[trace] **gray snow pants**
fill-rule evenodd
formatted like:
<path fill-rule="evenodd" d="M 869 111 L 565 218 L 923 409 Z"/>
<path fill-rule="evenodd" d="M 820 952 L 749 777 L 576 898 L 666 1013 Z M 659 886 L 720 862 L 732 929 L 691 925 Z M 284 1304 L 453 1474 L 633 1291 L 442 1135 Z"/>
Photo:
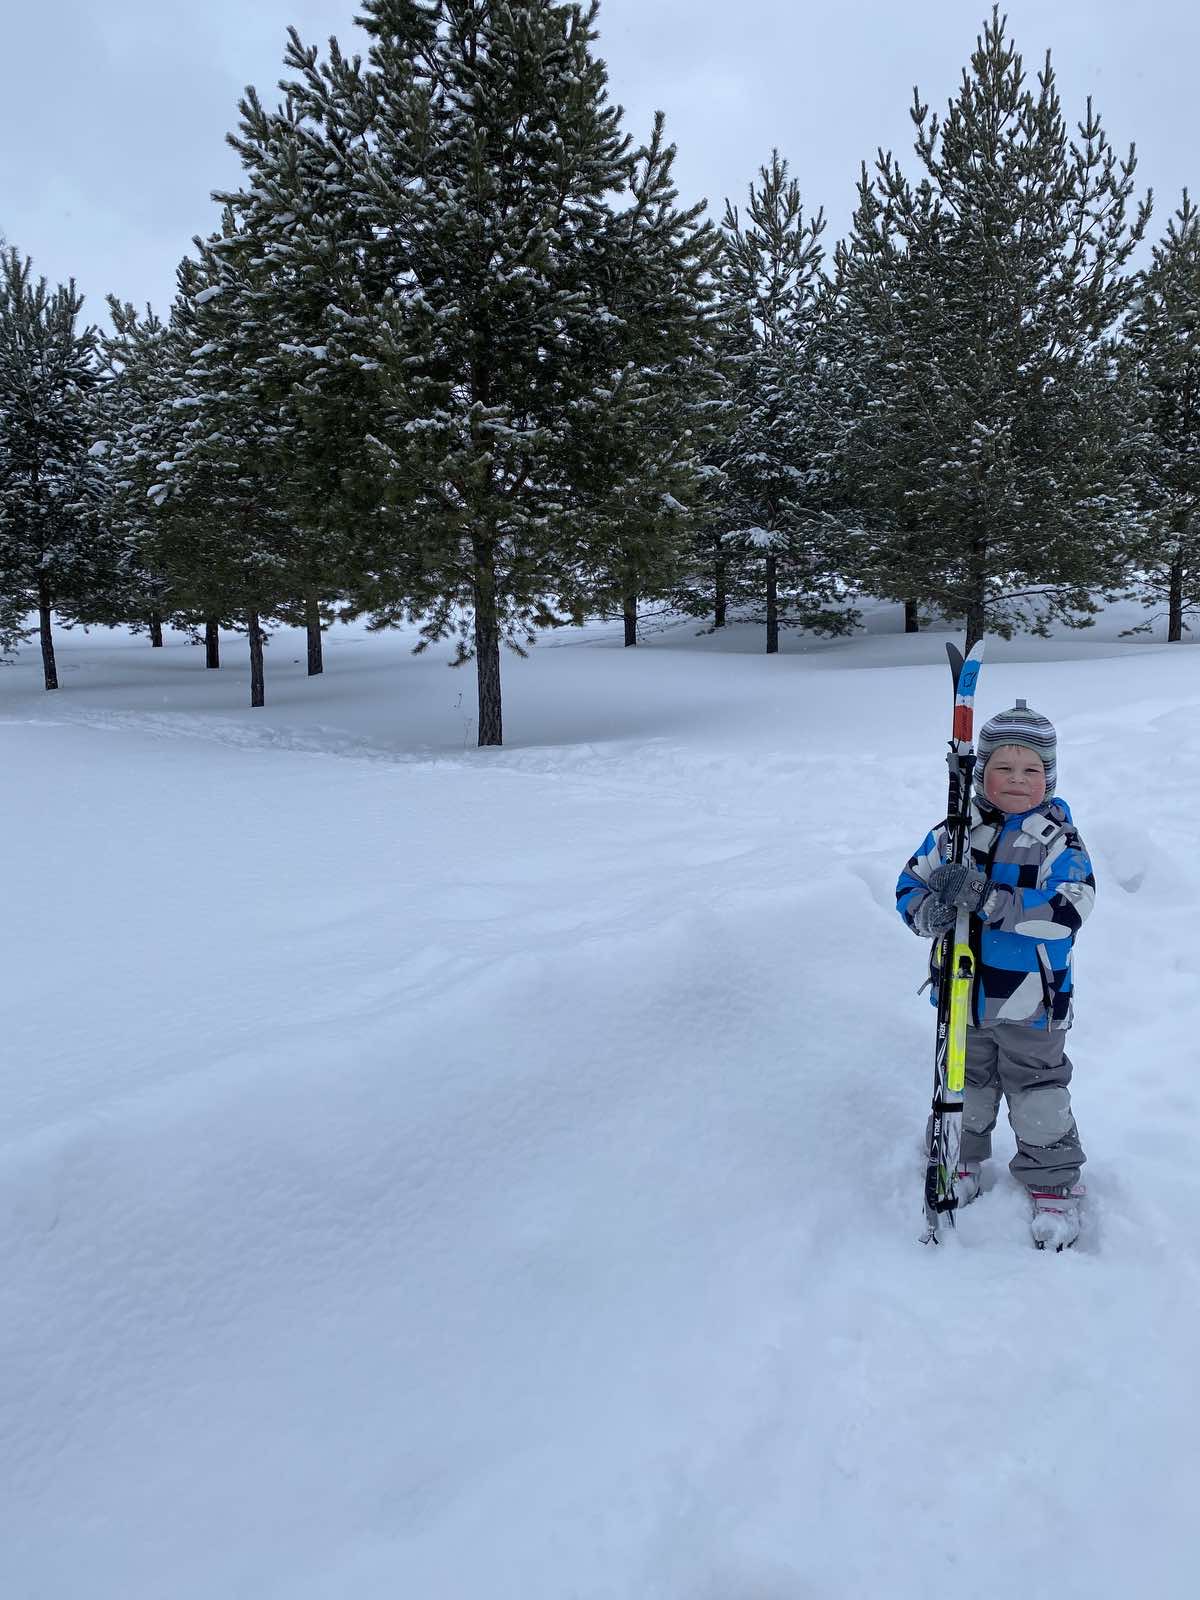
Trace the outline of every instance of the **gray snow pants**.
<path fill-rule="evenodd" d="M 1028 1188 L 1069 1186 L 1077 1182 L 1085 1160 L 1071 1108 L 1069 1086 L 1073 1066 L 1065 1051 L 1066 1031 L 1045 1031 L 1010 1022 L 968 1027 L 965 1089 L 960 1159 L 980 1163 L 991 1156 L 991 1134 L 997 1120 L 1001 1094 L 1007 1101 L 1009 1119 L 1018 1147 L 1009 1171 Z"/>

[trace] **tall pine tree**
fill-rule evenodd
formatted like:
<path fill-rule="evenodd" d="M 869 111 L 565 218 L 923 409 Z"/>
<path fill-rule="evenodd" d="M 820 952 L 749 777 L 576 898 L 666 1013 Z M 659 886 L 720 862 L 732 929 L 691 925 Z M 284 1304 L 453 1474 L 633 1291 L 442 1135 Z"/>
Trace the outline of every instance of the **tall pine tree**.
<path fill-rule="evenodd" d="M 221 232 L 197 243 L 198 267 L 195 282 L 204 286 L 189 296 L 182 319 L 193 338 L 183 391 L 171 404 L 182 419 L 156 500 L 182 500 L 193 529 L 204 526 L 202 538 L 188 553 L 204 562 L 203 582 L 218 585 L 222 609 L 238 617 L 249 644 L 252 708 L 265 704 L 264 650 L 268 622 L 298 600 L 301 585 L 300 542 L 284 488 L 290 464 L 287 432 L 280 418 L 280 403 L 265 399 L 257 379 L 259 360 L 269 359 L 272 331 L 257 309 L 254 278 L 247 275 L 246 242 L 231 211 L 225 210 Z"/>
<path fill-rule="evenodd" d="M 479 744 L 502 743 L 501 645 L 524 649 L 539 627 L 581 612 L 600 582 L 614 579 L 614 521 L 622 499 L 632 504 L 626 577 L 637 587 L 656 580 L 653 552 L 672 540 L 671 486 L 690 472 L 688 441 L 670 442 L 652 407 L 653 369 L 679 360 L 698 318 L 689 289 L 705 250 L 698 226 L 659 183 L 667 164 L 660 158 L 636 228 L 622 210 L 637 199 L 637 155 L 607 99 L 606 68 L 592 53 L 597 7 L 550 0 L 365 0 L 362 20 L 372 42 L 366 66 L 291 52 L 318 120 L 341 139 L 332 163 L 357 250 L 358 294 L 347 293 L 352 359 L 377 371 L 380 399 L 371 439 L 383 499 L 365 594 L 379 623 L 413 615 L 414 590 L 424 585 L 437 599 L 421 605 L 424 641 L 458 635 L 458 659 L 476 661 Z M 651 514 L 642 496 L 657 474 L 658 509 Z"/>
<path fill-rule="evenodd" d="M 151 477 L 139 476 L 136 469 L 142 443 L 148 442 L 156 464 L 161 455 L 154 443 L 154 424 L 158 409 L 178 392 L 179 373 L 172 360 L 171 331 L 148 305 L 144 313 L 110 295 L 108 303 L 112 330 L 100 338 L 101 380 L 92 392 L 94 451 L 102 467 L 101 515 L 106 526 L 120 537 L 129 551 L 127 581 L 114 613 L 96 618 L 111 624 L 122 622 L 135 631 L 147 629 L 155 646 L 163 645 L 162 627 L 176 609 L 164 572 L 154 566 L 150 526 L 153 510 L 146 493 Z M 156 475 L 156 467 L 147 463 L 146 473 Z"/>
<path fill-rule="evenodd" d="M 778 652 L 781 621 L 836 632 L 852 625 L 853 614 L 838 604 L 843 589 L 838 547 L 811 496 L 813 357 L 823 291 L 823 212 L 806 221 L 798 185 L 776 150 L 750 187 L 745 219 L 733 204 L 726 202 L 721 286 L 726 316 L 725 370 L 729 385 L 726 448 L 721 466 L 726 523 L 721 542 L 729 562 L 725 593 L 737 599 L 753 597 L 766 626 L 766 653 Z"/>
<path fill-rule="evenodd" d="M 305 48 L 292 31 L 287 61 L 299 74 L 285 84 L 286 102 L 269 114 L 251 89 L 242 101 L 239 131 L 229 137 L 245 168 L 243 188 L 218 196 L 238 219 L 237 232 L 225 255 L 236 252 L 242 313 L 253 325 L 257 356 L 244 380 L 252 383 L 261 408 L 275 412 L 277 446 L 288 462 L 277 486 L 294 530 L 298 606 L 291 618 L 307 627 L 309 675 L 322 671 L 322 620 L 331 601 L 354 597 L 362 607 L 378 560 L 378 528 L 384 519 L 368 441 L 382 407 L 377 361 L 363 355 L 376 302 L 388 286 L 378 278 L 364 282 L 365 253 L 372 243 L 345 176 L 359 132 L 340 82 L 362 89 L 355 64 L 342 62 L 334 41 L 331 66 L 322 74 L 315 50 Z M 324 115 L 332 95 L 339 114 Z M 403 530 L 396 529 L 393 558 Z"/>
<path fill-rule="evenodd" d="M 712 273 L 721 245 L 715 229 L 697 223 L 704 203 L 680 211 L 671 174 L 676 149 L 664 140 L 664 118 L 658 113 L 649 143 L 636 153 L 628 203 L 614 220 L 612 247 L 595 264 L 606 312 L 597 318 L 579 361 L 592 371 L 592 393 L 575 405 L 572 432 L 577 454 L 568 471 L 582 539 L 587 607 L 622 614 L 626 647 L 636 645 L 639 603 L 673 596 L 689 568 L 693 528 L 702 508 L 706 477 L 702 461 L 706 430 L 705 407 L 714 390 L 712 338 L 717 312 Z"/>
<path fill-rule="evenodd" d="M 275 409 L 262 407 L 253 378 L 258 332 L 240 290 L 236 222 L 227 211 L 219 234 L 195 242 L 197 254 L 181 262 L 167 348 L 172 377 L 123 460 L 122 471 L 144 489 L 150 508 L 142 554 L 147 566 L 162 577 L 181 622 L 205 625 L 209 665 L 213 665 L 218 623 L 243 628 L 249 641 L 252 707 L 265 702 L 264 649 L 268 622 L 297 599 L 296 533 L 286 514 L 280 483 L 287 466 Z"/>
<path fill-rule="evenodd" d="M 965 618 L 969 644 L 985 631 L 1042 630 L 1054 619 L 1085 624 L 1096 609 L 1093 592 L 1120 579 L 1140 524 L 1130 475 L 1129 418 L 1114 361 L 1113 333 L 1134 289 L 1125 267 L 1149 217 L 1147 200 L 1128 218 L 1136 158 L 1117 159 L 1089 102 L 1075 139 L 1068 134 L 1049 57 L 1032 87 L 996 9 L 979 39 L 958 95 L 941 119 L 914 95 L 915 148 L 925 175 L 913 185 L 890 153 L 879 155 L 874 185 L 862 188 L 853 233 L 838 261 L 837 348 L 830 351 L 830 395 L 841 395 L 836 456 L 866 554 L 865 578 L 879 592 Z"/>
<path fill-rule="evenodd" d="M 100 519 L 101 472 L 91 448 L 89 396 L 98 379 L 96 329 L 78 324 L 83 301 L 72 282 L 52 290 L 13 249 L 0 259 L 0 648 L 10 648 L 25 635 L 24 616 L 37 612 L 46 689 L 58 689 L 52 622 L 55 613 L 68 622 L 94 603 L 97 594 L 120 586 L 123 553 Z"/>
<path fill-rule="evenodd" d="M 1147 606 L 1166 607 L 1168 641 L 1181 641 L 1189 617 L 1200 608 L 1200 215 L 1185 189 L 1180 206 L 1153 252 L 1153 261 L 1140 283 L 1138 297 L 1126 325 L 1121 358 L 1136 388 L 1144 432 L 1142 476 L 1151 531 L 1138 555 L 1136 592 Z"/>

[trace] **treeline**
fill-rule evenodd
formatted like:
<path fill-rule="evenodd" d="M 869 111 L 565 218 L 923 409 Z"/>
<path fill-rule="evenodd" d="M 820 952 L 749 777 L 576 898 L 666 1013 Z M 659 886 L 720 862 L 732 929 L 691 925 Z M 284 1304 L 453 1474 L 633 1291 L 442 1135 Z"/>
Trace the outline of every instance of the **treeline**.
<path fill-rule="evenodd" d="M 245 170 L 240 188 L 218 195 L 222 224 L 181 262 L 167 319 L 110 297 L 111 332 L 85 325 L 74 284 L 51 291 L 14 248 L 0 266 L 0 648 L 12 649 L 38 615 L 47 689 L 56 687 L 52 620 L 145 628 L 158 644 L 164 622 L 202 634 L 215 666 L 220 628 L 241 628 L 249 641 L 252 705 L 264 704 L 263 640 L 273 623 L 307 627 L 310 674 L 321 671 L 322 631 L 333 616 L 418 625 L 421 648 L 449 636 L 477 668 L 480 744 L 502 742 L 501 646 L 524 650 L 540 628 L 597 615 L 624 615 L 627 645 L 636 643 L 639 606 L 664 603 L 722 626 L 731 611 L 761 620 L 770 652 L 784 626 L 846 631 L 859 593 L 904 602 L 908 618 L 965 619 L 967 635 L 1087 623 L 1106 594 L 1137 592 L 1179 640 L 1199 602 L 1200 219 L 1186 194 L 1144 271 L 1130 265 L 1151 210 L 1134 192 L 1134 153 L 1117 157 L 1090 103 L 1074 128 L 1065 122 L 1050 61 L 1031 79 L 994 11 L 944 117 L 914 97 L 916 179 L 888 152 L 863 167 L 851 230 L 827 257 L 822 215 L 806 216 L 798 184 L 776 152 L 718 224 L 679 201 L 661 115 L 641 145 L 624 128 L 595 50 L 597 5 L 540 0 L 363 0 L 366 58 L 311 48 L 290 32 L 282 103 L 270 111 L 248 90 L 232 140 Z"/>

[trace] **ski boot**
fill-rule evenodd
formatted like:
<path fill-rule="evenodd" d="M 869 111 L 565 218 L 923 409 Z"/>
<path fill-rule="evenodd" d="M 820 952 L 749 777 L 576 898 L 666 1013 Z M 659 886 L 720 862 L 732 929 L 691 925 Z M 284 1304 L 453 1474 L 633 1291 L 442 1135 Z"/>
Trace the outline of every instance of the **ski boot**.
<path fill-rule="evenodd" d="M 1031 1228 L 1035 1246 L 1039 1249 L 1050 1247 L 1059 1252 L 1074 1245 L 1079 1235 L 1081 1223 L 1081 1203 L 1086 1191 L 1083 1184 L 1029 1190 L 1033 1213 Z"/>
<path fill-rule="evenodd" d="M 955 1192 L 959 1209 L 971 1204 L 981 1193 L 981 1162 L 961 1161 L 956 1172 Z"/>

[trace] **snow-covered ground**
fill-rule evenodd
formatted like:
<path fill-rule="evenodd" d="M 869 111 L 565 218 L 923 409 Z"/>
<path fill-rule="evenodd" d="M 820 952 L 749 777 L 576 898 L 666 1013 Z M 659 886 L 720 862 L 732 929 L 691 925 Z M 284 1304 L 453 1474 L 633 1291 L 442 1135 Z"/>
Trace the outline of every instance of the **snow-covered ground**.
<path fill-rule="evenodd" d="M 929 1091 L 932 1014 L 917 994 L 924 953 L 892 910 L 897 869 L 944 807 L 945 635 L 903 637 L 883 610 L 865 636 L 762 655 L 756 629 L 703 638 L 682 622 L 626 652 L 611 627 L 557 635 L 504 666 L 507 748 L 474 749 L 474 679 L 397 637 L 333 631 L 323 679 L 307 681 L 295 634 L 271 642 L 265 711 L 250 711 L 241 640 L 214 674 L 185 640 L 60 635 L 61 693 L 41 692 L 35 649 L 0 673 L 5 912 L 0 942 L 0 1596 L 12 1600 L 823 1600 L 944 1594 L 1024 1600 L 1195 1595 L 1199 1569 L 1200 945 L 1200 649 L 1118 639 L 1120 612 L 1090 634 L 993 644 L 982 682 L 981 716 L 1025 696 L 1059 725 L 1061 784 L 1095 857 L 1101 897 L 1079 947 L 1075 1106 L 1089 1159 L 1090 1228 L 1075 1253 L 1038 1255 L 1003 1159 L 946 1249 L 920 1249 L 921 1133 Z"/>

